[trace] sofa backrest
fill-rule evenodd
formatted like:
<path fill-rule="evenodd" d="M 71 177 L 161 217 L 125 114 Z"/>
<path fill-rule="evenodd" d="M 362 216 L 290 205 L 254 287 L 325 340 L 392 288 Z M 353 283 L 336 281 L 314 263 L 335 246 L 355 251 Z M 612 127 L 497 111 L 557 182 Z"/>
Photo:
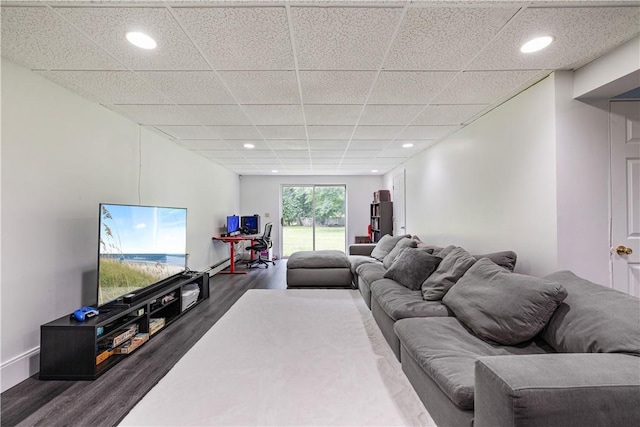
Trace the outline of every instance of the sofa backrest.
<path fill-rule="evenodd" d="M 560 271 L 547 276 L 546 279 L 562 284 L 567 292 L 567 296 L 554 313 L 539 335 L 558 352 L 583 353 L 623 353 L 640 356 L 640 300 L 630 295 L 602 286 L 581 278 L 569 271 Z"/>

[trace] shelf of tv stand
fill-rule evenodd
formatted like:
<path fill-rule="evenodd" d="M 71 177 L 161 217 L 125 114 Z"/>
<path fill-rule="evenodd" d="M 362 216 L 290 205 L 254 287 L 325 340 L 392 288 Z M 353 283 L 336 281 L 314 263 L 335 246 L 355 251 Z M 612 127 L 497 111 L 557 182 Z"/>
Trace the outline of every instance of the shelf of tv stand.
<path fill-rule="evenodd" d="M 198 274 L 178 277 L 156 288 L 140 299 L 128 305 L 106 306 L 99 307 L 102 313 L 83 322 L 79 322 L 67 315 L 41 326 L 40 379 L 47 380 L 94 380 L 129 355 L 113 355 L 96 365 L 96 356 L 103 351 L 98 349 L 98 343 L 116 335 L 131 325 L 138 323 L 139 332 L 148 333 L 150 320 L 153 315 L 167 309 L 166 324 L 151 337 L 155 338 L 170 325 L 193 307 L 209 297 L 209 273 Z M 181 311 L 181 293 L 183 286 L 196 283 L 200 289 L 197 301 L 188 310 Z M 151 311 L 151 303 L 174 291 L 176 297 L 164 305 Z M 98 337 L 97 332 L 101 326 L 105 332 Z M 144 313 L 135 315 L 140 308 L 144 309 Z"/>

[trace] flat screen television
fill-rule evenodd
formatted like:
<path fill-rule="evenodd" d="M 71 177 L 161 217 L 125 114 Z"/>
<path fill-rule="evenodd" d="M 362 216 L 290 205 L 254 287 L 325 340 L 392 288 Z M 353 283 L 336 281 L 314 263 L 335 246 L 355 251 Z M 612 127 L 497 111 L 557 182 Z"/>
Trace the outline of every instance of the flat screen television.
<path fill-rule="evenodd" d="M 100 204 L 99 219 L 99 245 L 97 301 L 98 306 L 120 299 L 124 295 L 135 294 L 172 276 L 180 274 L 186 270 L 186 230 L 187 208 L 110 204 Z"/>

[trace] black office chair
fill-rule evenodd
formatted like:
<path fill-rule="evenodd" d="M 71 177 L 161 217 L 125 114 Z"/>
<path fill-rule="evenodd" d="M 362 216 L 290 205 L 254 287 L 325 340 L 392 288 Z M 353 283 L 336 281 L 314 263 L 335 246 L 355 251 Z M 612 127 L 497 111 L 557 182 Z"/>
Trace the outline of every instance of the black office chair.
<path fill-rule="evenodd" d="M 255 243 L 245 249 L 253 251 L 258 254 L 258 258 L 246 264 L 250 268 L 255 265 L 264 264 L 268 269 L 268 263 L 271 262 L 275 267 L 275 261 L 262 259 L 261 252 L 266 251 L 272 247 L 271 231 L 272 229 L 273 223 L 266 223 L 263 235 L 260 237 L 255 239 Z"/>

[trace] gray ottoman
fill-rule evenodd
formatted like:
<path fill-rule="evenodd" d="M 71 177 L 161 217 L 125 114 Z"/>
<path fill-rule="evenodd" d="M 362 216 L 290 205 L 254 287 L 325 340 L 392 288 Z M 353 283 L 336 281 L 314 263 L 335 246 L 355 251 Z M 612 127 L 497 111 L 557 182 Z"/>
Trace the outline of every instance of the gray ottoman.
<path fill-rule="evenodd" d="M 321 250 L 319 251 L 302 251 L 293 253 L 289 258 L 287 262 L 287 288 L 304 288 L 309 287 L 352 288 L 352 277 L 350 264 L 344 252 L 333 250 Z"/>

